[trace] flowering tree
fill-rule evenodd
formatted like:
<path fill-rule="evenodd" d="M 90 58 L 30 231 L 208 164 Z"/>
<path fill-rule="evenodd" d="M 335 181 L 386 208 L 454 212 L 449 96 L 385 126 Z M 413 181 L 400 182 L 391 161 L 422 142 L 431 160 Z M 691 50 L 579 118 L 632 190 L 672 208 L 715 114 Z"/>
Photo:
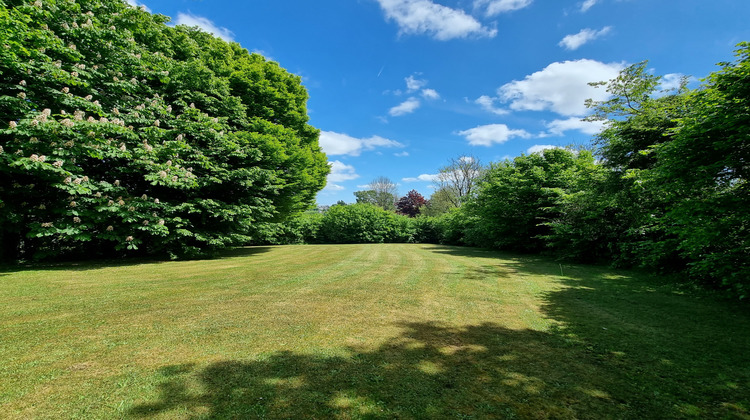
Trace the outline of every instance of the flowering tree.
<path fill-rule="evenodd" d="M 5 259 L 74 251 L 114 255 L 129 250 L 144 253 L 194 254 L 250 241 L 255 225 L 266 220 L 278 220 L 310 207 L 329 170 L 318 143 L 318 130 L 307 124 L 307 94 L 298 77 L 233 43 L 228 43 L 194 28 L 165 26 L 169 18 L 139 10 L 120 0 L 49 0 L 0 2 L 0 117 L 0 218 L 0 249 Z"/>

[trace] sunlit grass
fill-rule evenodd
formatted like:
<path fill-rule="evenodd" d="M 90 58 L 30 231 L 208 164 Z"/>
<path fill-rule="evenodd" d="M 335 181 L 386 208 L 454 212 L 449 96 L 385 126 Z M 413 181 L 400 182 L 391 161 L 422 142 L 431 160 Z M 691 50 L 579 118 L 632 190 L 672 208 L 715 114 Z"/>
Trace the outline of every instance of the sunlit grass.
<path fill-rule="evenodd" d="M 218 259 L 206 261 L 68 264 L 1 271 L 0 284 L 0 417 L 5 418 L 486 418 L 608 418 L 725 417 L 750 418 L 750 315 L 745 307 L 690 293 L 676 293 L 675 287 L 632 273 L 585 266 L 560 266 L 558 262 L 471 249 L 425 245 L 366 245 L 259 247 L 238 250 Z"/>

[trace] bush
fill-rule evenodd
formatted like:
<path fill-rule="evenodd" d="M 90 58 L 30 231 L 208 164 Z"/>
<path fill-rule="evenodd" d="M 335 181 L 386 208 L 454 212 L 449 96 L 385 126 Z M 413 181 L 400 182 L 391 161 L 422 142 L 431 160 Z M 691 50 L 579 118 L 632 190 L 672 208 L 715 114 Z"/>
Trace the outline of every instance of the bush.
<path fill-rule="evenodd" d="M 305 212 L 294 217 L 283 223 L 265 223 L 256 225 L 250 244 L 255 245 L 279 245 L 300 244 L 315 243 L 319 242 L 318 237 L 323 218 L 322 214 L 314 212 Z"/>
<path fill-rule="evenodd" d="M 375 243 L 398 242 L 413 242 L 413 229 L 407 217 L 397 215 L 370 204 L 358 204 L 331 207 L 323 217 L 317 240 L 321 242 L 332 243 Z"/>

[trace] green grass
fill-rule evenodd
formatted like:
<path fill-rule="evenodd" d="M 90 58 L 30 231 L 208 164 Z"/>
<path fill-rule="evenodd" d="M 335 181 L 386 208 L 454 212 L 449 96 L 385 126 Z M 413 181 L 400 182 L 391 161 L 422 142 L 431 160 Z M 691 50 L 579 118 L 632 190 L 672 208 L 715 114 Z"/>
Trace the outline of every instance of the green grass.
<path fill-rule="evenodd" d="M 645 275 L 596 267 L 563 265 L 551 260 L 446 246 L 392 244 L 368 245 L 257 247 L 238 250 L 209 261 L 67 264 L 0 271 L 0 418 L 550 418 L 750 418 L 750 314 L 746 307 L 696 292 L 688 293 Z"/>

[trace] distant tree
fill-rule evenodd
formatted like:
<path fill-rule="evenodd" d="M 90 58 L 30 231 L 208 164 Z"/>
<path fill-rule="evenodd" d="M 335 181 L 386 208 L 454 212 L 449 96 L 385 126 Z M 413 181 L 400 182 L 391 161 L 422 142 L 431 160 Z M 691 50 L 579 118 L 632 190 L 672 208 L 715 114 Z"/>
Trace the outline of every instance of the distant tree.
<path fill-rule="evenodd" d="M 357 203 L 366 203 L 373 204 L 385 210 L 394 211 L 395 209 L 395 203 L 398 197 L 398 192 L 397 185 L 388 178 L 383 176 L 380 176 L 372 181 L 368 186 L 368 190 L 354 192 L 354 194 L 357 199 Z"/>
<path fill-rule="evenodd" d="M 356 191 L 353 193 L 356 198 L 356 203 L 361 204 L 371 204 L 376 205 L 376 194 L 374 190 L 363 190 L 361 191 Z"/>
<path fill-rule="evenodd" d="M 333 205 L 338 206 L 345 206 L 348 204 L 345 201 L 341 200 L 338 201 Z"/>
<path fill-rule="evenodd" d="M 436 183 L 439 190 L 443 190 L 447 193 L 447 197 L 454 207 L 459 207 L 469 197 L 472 191 L 483 171 L 482 165 L 478 158 L 470 155 L 464 155 L 456 158 L 451 158 L 448 165 L 440 168 Z"/>
<path fill-rule="evenodd" d="M 427 204 L 427 200 L 419 193 L 415 190 L 412 190 L 407 193 L 407 195 L 400 198 L 396 204 L 396 208 L 398 213 L 406 215 L 410 217 L 415 217 L 420 213 L 422 208 Z"/>

